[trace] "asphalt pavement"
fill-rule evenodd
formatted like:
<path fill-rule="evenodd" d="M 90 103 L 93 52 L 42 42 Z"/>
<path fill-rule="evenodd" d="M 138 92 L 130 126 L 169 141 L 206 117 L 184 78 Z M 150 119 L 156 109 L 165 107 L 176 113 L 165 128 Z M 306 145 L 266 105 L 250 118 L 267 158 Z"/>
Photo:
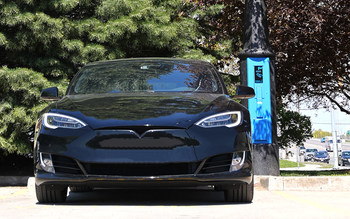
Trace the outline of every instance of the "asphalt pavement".
<path fill-rule="evenodd" d="M 207 218 L 279 218 L 350 218 L 349 200 L 350 192 L 328 191 L 269 191 L 256 188 L 253 202 L 248 204 L 246 203 L 228 203 L 224 201 L 224 196 L 223 192 L 208 190 L 188 190 L 184 189 L 174 190 L 167 189 L 155 190 L 114 189 L 110 190 L 95 190 L 91 192 L 81 193 L 75 193 L 69 192 L 66 203 L 59 204 L 39 204 L 36 199 L 34 189 L 25 187 L 0 187 L 0 218 L 8 219 L 27 218 L 48 218 L 52 219 L 61 218 L 137 218 L 182 218 L 186 219 Z"/>

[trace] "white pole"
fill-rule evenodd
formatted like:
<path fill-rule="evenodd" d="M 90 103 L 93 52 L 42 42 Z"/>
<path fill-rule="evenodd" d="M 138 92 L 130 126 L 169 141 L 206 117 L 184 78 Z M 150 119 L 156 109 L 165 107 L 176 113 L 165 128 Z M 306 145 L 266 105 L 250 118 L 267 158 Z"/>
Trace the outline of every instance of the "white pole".
<path fill-rule="evenodd" d="M 296 145 L 296 157 L 298 168 L 299 170 L 299 162 L 300 158 L 299 160 L 300 150 L 300 146 Z"/>
<path fill-rule="evenodd" d="M 331 107 L 331 125 L 332 131 L 333 147 L 334 163 L 334 169 L 338 169 L 339 168 L 338 165 L 338 150 L 337 139 L 337 135 L 335 125 L 334 110 L 332 106 Z"/>

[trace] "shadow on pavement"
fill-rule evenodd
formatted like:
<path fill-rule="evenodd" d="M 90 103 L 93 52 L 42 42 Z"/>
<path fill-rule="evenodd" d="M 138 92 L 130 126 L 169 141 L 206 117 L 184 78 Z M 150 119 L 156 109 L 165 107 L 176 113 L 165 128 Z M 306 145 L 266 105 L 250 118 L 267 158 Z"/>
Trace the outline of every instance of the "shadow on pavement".
<path fill-rule="evenodd" d="M 213 205 L 230 205 L 247 204 L 245 203 L 229 203 L 224 201 L 224 192 L 207 189 L 95 189 L 90 192 L 75 193 L 77 192 L 69 192 L 67 198 L 66 202 L 58 205 L 104 205 L 141 206 L 190 206 Z"/>

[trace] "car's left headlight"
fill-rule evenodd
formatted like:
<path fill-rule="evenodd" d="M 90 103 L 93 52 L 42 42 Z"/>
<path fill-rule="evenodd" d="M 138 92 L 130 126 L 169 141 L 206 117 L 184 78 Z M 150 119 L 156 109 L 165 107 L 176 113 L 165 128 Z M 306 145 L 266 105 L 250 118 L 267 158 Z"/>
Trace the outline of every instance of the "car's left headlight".
<path fill-rule="evenodd" d="M 219 127 L 225 126 L 228 127 L 234 127 L 240 125 L 242 121 L 242 113 L 239 111 L 230 111 L 232 112 L 227 112 L 213 115 L 205 118 L 195 123 L 195 125 L 206 128 Z"/>
<path fill-rule="evenodd" d="M 60 114 L 52 113 L 45 113 L 43 116 L 43 123 L 45 127 L 53 129 L 59 128 L 63 128 L 76 129 L 86 126 L 86 124 L 78 119 L 75 118 L 70 116 Z"/>

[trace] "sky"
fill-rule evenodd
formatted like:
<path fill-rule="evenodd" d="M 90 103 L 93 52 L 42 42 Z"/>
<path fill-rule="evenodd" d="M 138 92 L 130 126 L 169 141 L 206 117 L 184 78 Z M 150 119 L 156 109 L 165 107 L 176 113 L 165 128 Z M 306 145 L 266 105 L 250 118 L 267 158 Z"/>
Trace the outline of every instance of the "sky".
<path fill-rule="evenodd" d="M 321 129 L 321 130 L 330 132 L 332 131 L 331 126 L 331 114 L 330 110 L 324 109 L 309 109 L 308 110 L 306 106 L 301 106 L 300 109 L 300 114 L 304 115 L 309 116 L 311 117 L 312 127 L 313 130 L 316 130 Z M 337 133 L 344 134 L 349 130 L 350 130 L 350 115 L 347 114 L 342 112 L 338 109 L 334 111 L 335 119 L 335 128 L 337 132 Z"/>

